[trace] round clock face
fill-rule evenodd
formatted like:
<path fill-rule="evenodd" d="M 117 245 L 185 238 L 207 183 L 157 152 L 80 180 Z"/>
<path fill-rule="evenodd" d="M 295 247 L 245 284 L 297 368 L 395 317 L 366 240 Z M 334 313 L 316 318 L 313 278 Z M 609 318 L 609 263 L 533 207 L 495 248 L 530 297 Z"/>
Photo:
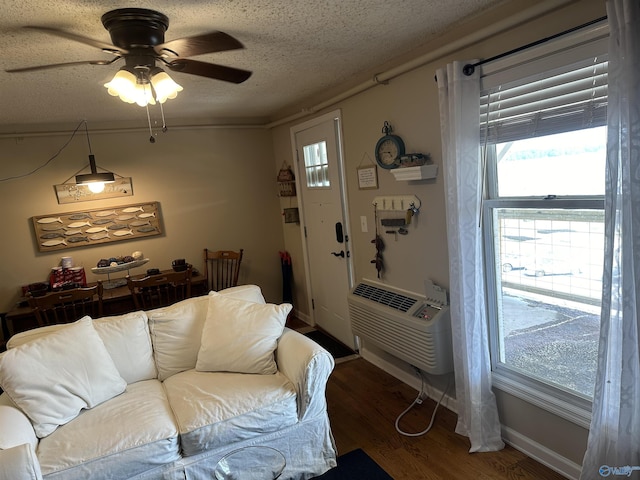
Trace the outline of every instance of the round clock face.
<path fill-rule="evenodd" d="M 399 167 L 400 162 L 400 158 L 404 153 L 404 145 L 402 140 L 398 137 L 394 135 L 386 135 L 379 140 L 376 146 L 375 153 L 377 163 L 383 168 L 390 169 Z"/>

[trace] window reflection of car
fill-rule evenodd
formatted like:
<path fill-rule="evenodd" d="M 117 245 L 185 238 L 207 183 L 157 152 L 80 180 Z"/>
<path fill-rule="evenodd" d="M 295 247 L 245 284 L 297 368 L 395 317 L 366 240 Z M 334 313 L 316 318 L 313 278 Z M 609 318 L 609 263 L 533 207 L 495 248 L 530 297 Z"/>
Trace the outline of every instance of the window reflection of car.
<path fill-rule="evenodd" d="M 519 255 L 507 254 L 502 257 L 502 271 L 505 273 L 511 272 L 513 270 L 521 270 L 525 268 Z"/>
<path fill-rule="evenodd" d="M 581 273 L 581 269 L 579 266 L 565 260 L 549 258 L 534 258 L 530 264 L 525 265 L 524 270 L 524 275 L 538 277 L 554 275 L 569 275 Z"/>

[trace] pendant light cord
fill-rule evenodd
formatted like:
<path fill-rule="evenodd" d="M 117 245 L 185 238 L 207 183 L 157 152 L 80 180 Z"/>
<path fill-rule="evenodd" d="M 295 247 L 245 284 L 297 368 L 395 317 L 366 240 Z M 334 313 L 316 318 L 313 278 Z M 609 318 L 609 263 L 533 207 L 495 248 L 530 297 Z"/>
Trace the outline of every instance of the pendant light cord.
<path fill-rule="evenodd" d="M 90 156 L 92 154 L 92 150 L 91 146 L 90 139 L 88 131 L 88 125 L 86 119 L 83 119 L 80 124 L 84 123 L 87 140 L 89 152 Z"/>
<path fill-rule="evenodd" d="M 83 119 L 73 131 L 68 139 L 53 156 L 50 157 L 46 162 L 30 171 L 26 173 L 18 175 L 2 178 L 0 178 L 0 182 L 4 182 L 18 179 L 27 177 L 37 172 L 45 167 L 61 154 L 63 150 L 67 147 L 74 137 L 77 132 L 84 123 L 86 127 L 86 120 Z"/>

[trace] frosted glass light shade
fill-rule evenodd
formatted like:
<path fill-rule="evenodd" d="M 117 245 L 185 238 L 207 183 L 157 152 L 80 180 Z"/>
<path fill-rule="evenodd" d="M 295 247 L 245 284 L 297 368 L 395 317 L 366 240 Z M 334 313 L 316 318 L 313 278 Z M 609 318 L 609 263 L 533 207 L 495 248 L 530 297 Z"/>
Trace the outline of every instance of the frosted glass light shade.
<path fill-rule="evenodd" d="M 158 68 L 159 72 L 153 75 L 150 80 L 156 95 L 156 100 L 163 104 L 168 99 L 175 99 L 179 91 L 183 91 L 183 87 L 176 83 L 167 73 Z"/>
<path fill-rule="evenodd" d="M 107 89 L 108 93 L 113 96 L 117 96 L 123 101 L 127 103 L 135 103 L 143 107 L 149 104 L 155 104 L 151 88 L 144 78 L 140 78 L 135 74 L 125 68 L 121 68 L 115 75 L 112 80 L 104 85 Z"/>

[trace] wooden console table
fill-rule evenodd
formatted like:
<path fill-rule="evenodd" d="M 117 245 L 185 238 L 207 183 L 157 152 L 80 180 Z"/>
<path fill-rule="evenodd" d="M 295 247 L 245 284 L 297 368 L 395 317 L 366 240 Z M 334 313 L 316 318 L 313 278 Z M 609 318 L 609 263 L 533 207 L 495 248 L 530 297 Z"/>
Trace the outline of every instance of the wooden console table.
<path fill-rule="evenodd" d="M 103 315 L 106 316 L 118 315 L 136 310 L 135 308 L 132 297 L 127 285 L 110 289 L 105 289 L 103 295 Z M 27 306 L 16 306 L 4 315 L 4 319 L 9 337 L 17 333 L 39 327 L 31 307 Z M 207 293 L 206 278 L 202 275 L 192 277 L 192 296 L 199 296 Z M 143 278 L 147 274 L 133 275 L 132 278 Z M 166 273 L 173 272 L 173 270 L 165 270 L 160 273 Z M 97 283 L 94 282 L 87 285 L 92 286 Z"/>

